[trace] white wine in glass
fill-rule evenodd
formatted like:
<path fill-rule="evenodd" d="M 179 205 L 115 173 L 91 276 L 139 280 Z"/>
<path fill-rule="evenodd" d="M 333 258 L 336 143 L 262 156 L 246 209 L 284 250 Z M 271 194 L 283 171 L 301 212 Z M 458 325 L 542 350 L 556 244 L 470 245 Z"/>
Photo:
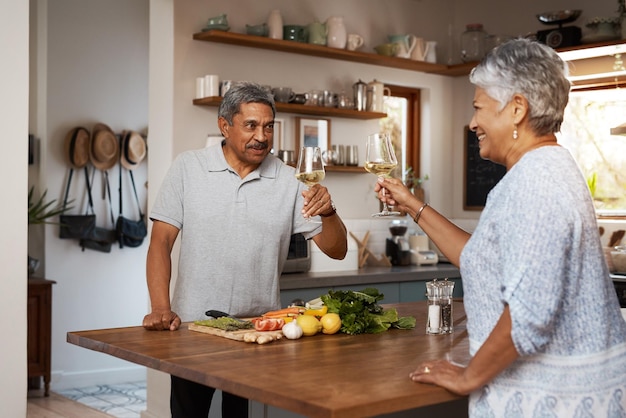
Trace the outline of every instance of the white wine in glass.
<path fill-rule="evenodd" d="M 367 171 L 379 177 L 389 177 L 390 173 L 397 167 L 397 161 L 389 134 L 385 133 L 376 133 L 368 136 L 366 144 L 366 155 L 364 167 Z M 386 202 L 383 202 L 383 211 L 371 215 L 374 217 L 398 216 L 401 212 L 390 210 Z M 381 193 L 385 194 L 385 189 L 383 188 Z"/>
<path fill-rule="evenodd" d="M 320 147 L 302 147 L 299 154 L 295 177 L 309 187 L 319 183 L 325 178 L 325 171 L 322 159 L 322 153 Z M 305 218 L 309 222 L 314 222 L 309 218 Z"/>

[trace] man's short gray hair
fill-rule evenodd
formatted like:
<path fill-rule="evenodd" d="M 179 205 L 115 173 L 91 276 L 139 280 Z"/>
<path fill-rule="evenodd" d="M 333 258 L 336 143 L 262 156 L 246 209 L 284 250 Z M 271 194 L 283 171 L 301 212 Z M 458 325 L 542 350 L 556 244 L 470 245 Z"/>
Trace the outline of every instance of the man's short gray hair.
<path fill-rule="evenodd" d="M 218 117 L 222 117 L 227 121 L 229 125 L 233 126 L 233 117 L 240 112 L 240 105 L 248 103 L 260 103 L 265 104 L 271 107 L 274 118 L 276 111 L 275 102 L 272 94 L 266 90 L 259 84 L 251 82 L 238 82 L 233 84 L 224 96 L 218 111 Z"/>

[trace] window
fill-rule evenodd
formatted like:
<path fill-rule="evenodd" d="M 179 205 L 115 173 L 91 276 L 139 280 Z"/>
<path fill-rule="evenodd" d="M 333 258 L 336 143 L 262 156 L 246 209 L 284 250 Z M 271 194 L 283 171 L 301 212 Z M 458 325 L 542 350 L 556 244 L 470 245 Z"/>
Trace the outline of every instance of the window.
<path fill-rule="evenodd" d="M 398 168 L 392 173 L 393 177 L 405 179 L 408 168 L 411 167 L 416 177 L 420 177 L 420 167 L 419 163 L 420 157 L 420 90 L 401 86 L 389 85 L 384 86 L 390 88 L 391 96 L 385 97 L 384 106 L 384 110 L 388 116 L 381 120 L 381 131 L 390 132 L 398 161 Z"/>
<path fill-rule="evenodd" d="M 611 129 L 626 123 L 626 89 L 620 88 L 571 92 L 564 120 L 558 139 L 559 143 L 570 151 L 578 163 L 590 187 L 596 209 L 599 217 L 612 216 L 626 216 L 626 125 L 622 128 L 623 133 L 619 135 L 611 134 Z"/>

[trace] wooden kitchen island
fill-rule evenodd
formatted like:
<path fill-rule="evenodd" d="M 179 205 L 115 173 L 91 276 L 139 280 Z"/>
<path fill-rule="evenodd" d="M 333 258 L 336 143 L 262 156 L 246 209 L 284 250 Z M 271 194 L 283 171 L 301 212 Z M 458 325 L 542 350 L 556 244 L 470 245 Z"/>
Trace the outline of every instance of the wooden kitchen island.
<path fill-rule="evenodd" d="M 445 358 L 464 365 L 469 361 L 468 342 L 462 301 L 454 301 L 454 333 L 446 335 L 425 335 L 427 306 L 425 301 L 385 305 L 396 308 L 400 316 L 413 315 L 418 321 L 414 330 L 393 330 L 373 335 L 319 335 L 293 340 L 284 339 L 264 345 L 234 341 L 188 330 L 186 323 L 177 331 L 147 331 L 140 327 L 134 327 L 73 332 L 67 334 L 67 342 L 101 352 L 150 368 L 191 380 L 308 417 L 346 418 L 350 417 L 397 416 L 417 416 L 416 408 L 430 410 L 437 405 L 455 405 L 463 410 L 466 400 L 439 387 L 411 382 L 407 376 L 421 361 L 434 358 Z M 400 411 L 406 411 L 407 415 L 395 415 Z"/>

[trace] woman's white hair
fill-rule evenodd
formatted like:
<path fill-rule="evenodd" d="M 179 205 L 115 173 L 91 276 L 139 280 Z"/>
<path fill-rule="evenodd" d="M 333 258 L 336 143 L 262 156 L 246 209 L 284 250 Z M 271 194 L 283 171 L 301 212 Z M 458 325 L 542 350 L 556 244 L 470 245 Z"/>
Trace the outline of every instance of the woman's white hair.
<path fill-rule="evenodd" d="M 530 125 L 537 135 L 542 135 L 559 132 L 562 123 L 564 110 L 568 102 L 571 84 L 567 78 L 568 72 L 568 67 L 552 48 L 538 42 L 522 38 L 509 41 L 492 49 L 472 71 L 470 75 L 470 82 L 475 85 L 485 90 L 488 95 L 499 102 L 502 109 L 512 98 L 514 94 L 521 94 L 526 98 L 529 104 L 530 112 L 529 119 Z"/>

